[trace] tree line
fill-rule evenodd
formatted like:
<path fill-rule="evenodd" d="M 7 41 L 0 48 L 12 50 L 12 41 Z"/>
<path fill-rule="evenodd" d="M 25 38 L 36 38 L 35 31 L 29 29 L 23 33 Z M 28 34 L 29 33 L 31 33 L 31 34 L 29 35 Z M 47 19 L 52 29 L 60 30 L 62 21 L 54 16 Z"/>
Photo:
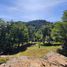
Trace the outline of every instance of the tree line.
<path fill-rule="evenodd" d="M 17 21 L 5 21 L 2 19 L 0 19 L 0 53 L 4 53 L 5 52 L 10 51 L 20 46 L 23 46 L 24 43 L 27 43 L 31 41 L 32 42 L 43 42 L 43 46 L 44 45 L 46 41 L 48 44 L 49 45 L 51 45 L 51 42 L 62 42 L 64 44 L 63 47 L 64 50 L 67 50 L 67 10 L 65 10 L 62 17 L 62 21 L 59 21 L 54 23 L 45 21 L 46 20 L 35 20 L 27 22 Z"/>

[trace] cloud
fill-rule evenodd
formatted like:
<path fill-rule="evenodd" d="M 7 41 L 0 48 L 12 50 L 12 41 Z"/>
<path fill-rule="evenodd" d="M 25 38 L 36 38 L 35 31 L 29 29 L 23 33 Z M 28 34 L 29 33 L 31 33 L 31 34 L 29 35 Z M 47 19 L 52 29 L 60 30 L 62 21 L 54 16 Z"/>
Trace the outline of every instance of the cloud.
<path fill-rule="evenodd" d="M 1 4 L 0 6 L 4 8 L 0 9 L 1 11 L 0 12 L 2 12 L 2 13 L 4 12 L 4 15 L 8 15 L 9 17 L 14 17 L 14 18 L 22 18 L 24 20 L 26 19 L 26 20 L 31 20 L 31 19 L 39 19 L 39 18 L 43 18 L 48 15 L 48 16 L 52 14 L 52 10 L 54 9 L 54 7 L 62 3 L 67 2 L 67 0 L 15 0 L 15 1 L 12 0 L 11 1 L 6 0 L 8 1 L 8 3 L 6 3 L 6 5 Z M 8 4 L 8 3 L 10 3 Z M 44 15 L 46 15 L 44 16 Z M 3 2 L 2 2 L 3 3 Z M 5 4 L 5 3 L 4 4 Z M 6 12 L 6 13 L 5 12 Z M 48 17 L 47 18 L 48 18 Z"/>
<path fill-rule="evenodd" d="M 46 9 L 47 11 L 48 7 L 50 10 L 50 7 L 53 7 L 61 3 L 66 2 L 66 0 L 16 0 L 18 1 L 14 4 L 17 6 L 13 6 L 14 9 L 15 7 L 18 11 L 20 8 L 22 12 L 23 10 L 22 9 L 30 11 L 30 10 L 33 11 L 37 11 L 43 9 L 41 10 Z M 12 6 L 11 8 L 12 9 Z"/>

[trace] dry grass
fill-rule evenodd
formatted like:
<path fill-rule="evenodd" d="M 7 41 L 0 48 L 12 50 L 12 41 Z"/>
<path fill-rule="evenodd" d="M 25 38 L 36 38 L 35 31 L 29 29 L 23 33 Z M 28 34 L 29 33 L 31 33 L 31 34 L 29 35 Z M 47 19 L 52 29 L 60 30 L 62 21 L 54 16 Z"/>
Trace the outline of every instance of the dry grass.
<path fill-rule="evenodd" d="M 26 51 L 20 52 L 14 56 L 31 56 L 38 57 L 42 57 L 46 54 L 51 51 L 55 51 L 56 52 L 58 48 L 59 50 L 60 46 L 41 46 L 39 49 L 38 46 L 30 46 L 32 47 L 28 47 Z"/>
<path fill-rule="evenodd" d="M 24 56 L 29 56 L 38 57 L 42 57 L 46 55 L 47 53 L 52 51 L 56 52 L 57 50 L 58 49 L 62 47 L 58 46 L 41 46 L 39 49 L 37 45 L 35 46 L 28 47 L 26 51 L 23 51 L 18 53 L 14 55 L 10 55 L 9 54 L 9 58 L 13 57 Z M 0 57 L 0 64 L 5 63 L 8 59 L 9 61 L 8 56 L 6 57 Z"/>
<path fill-rule="evenodd" d="M 0 64 L 5 63 L 9 60 L 8 57 L 0 57 Z"/>

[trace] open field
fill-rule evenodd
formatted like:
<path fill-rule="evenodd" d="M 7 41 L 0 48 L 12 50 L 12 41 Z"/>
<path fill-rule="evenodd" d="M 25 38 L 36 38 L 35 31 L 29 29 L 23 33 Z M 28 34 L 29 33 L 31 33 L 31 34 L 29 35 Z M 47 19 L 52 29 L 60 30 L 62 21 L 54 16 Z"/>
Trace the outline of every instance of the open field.
<path fill-rule="evenodd" d="M 28 47 L 26 51 L 20 52 L 14 55 L 15 56 L 31 56 L 38 57 L 42 57 L 46 55 L 47 53 L 52 51 L 56 52 L 57 50 L 58 49 L 62 47 L 58 46 L 41 46 L 39 49 L 38 46 L 30 46 L 32 47 Z"/>
<path fill-rule="evenodd" d="M 32 45 L 34 46 L 26 47 L 28 48 L 24 51 L 22 51 L 16 54 L 12 55 L 4 55 L 1 57 L 0 58 L 0 64 L 3 63 L 5 63 L 8 59 L 9 61 L 9 58 L 17 57 L 24 56 L 37 57 L 43 57 L 44 56 L 49 52 L 54 51 L 52 52 L 57 52 L 57 49 L 61 48 L 61 46 L 40 46 L 40 47 L 39 49 L 38 45 Z M 4 57 L 3 58 L 3 56 L 4 56 Z"/>

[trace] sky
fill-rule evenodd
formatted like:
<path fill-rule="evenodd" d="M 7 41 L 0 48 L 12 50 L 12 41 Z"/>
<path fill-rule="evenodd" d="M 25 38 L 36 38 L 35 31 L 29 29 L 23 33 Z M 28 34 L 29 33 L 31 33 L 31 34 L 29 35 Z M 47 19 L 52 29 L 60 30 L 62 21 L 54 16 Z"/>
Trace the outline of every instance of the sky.
<path fill-rule="evenodd" d="M 0 18 L 2 18 L 6 20 L 11 20 L 20 21 L 18 20 L 23 21 L 27 21 L 36 20 L 40 19 L 41 21 L 41 19 L 53 22 L 60 21 L 63 14 L 64 10 L 67 10 L 67 0 L 0 0 Z"/>

